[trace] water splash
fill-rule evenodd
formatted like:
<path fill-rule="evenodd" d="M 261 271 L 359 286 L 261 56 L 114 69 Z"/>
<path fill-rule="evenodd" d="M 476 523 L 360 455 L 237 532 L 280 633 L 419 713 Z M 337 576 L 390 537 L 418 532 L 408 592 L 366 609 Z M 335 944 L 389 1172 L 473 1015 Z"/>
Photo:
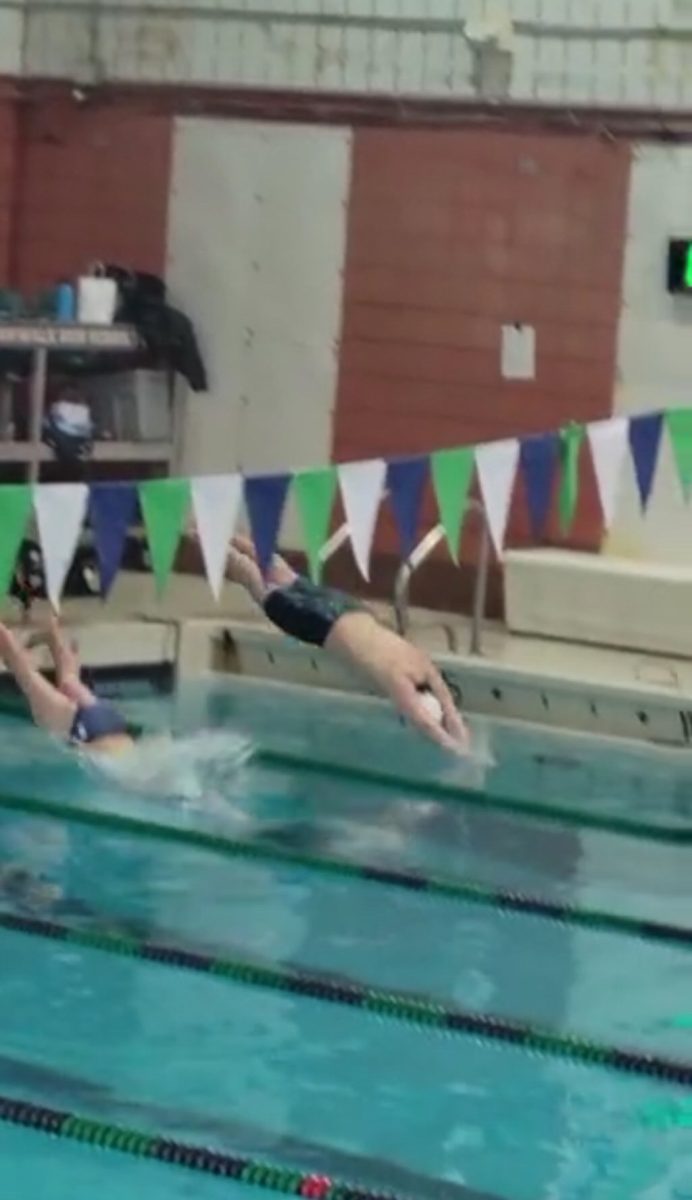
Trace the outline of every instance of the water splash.
<path fill-rule="evenodd" d="M 178 738 L 168 734 L 144 738 L 125 754 L 84 756 L 89 769 L 108 776 L 111 782 L 131 792 L 146 796 L 181 802 L 187 807 L 208 807 L 214 797 L 228 797 L 237 786 L 242 772 L 254 755 L 255 745 L 250 739 L 232 731 L 204 731 Z"/>

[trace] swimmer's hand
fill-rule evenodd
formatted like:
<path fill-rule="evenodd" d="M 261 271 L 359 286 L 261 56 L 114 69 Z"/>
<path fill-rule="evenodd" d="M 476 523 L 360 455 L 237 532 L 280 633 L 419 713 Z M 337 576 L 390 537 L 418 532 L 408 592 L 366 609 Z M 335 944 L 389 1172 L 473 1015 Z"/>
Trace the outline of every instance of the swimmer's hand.
<path fill-rule="evenodd" d="M 425 736 L 446 750 L 461 756 L 467 755 L 470 750 L 470 739 L 468 729 L 457 711 L 452 697 L 442 678 L 430 660 L 421 651 L 422 657 L 415 671 L 412 664 L 402 671 L 401 667 L 392 673 L 388 690 L 393 702 L 402 714 Z M 437 703 L 429 703 L 432 697 Z"/>
<path fill-rule="evenodd" d="M 470 739 L 468 729 L 457 711 L 451 694 L 439 672 L 424 651 L 378 623 L 371 615 L 365 612 L 345 613 L 335 624 L 326 642 L 327 649 L 348 659 L 366 673 L 390 698 L 400 713 L 426 737 L 448 751 L 464 757 L 470 751 Z M 427 691 L 436 698 L 442 712 L 442 719 L 423 698 Z"/>

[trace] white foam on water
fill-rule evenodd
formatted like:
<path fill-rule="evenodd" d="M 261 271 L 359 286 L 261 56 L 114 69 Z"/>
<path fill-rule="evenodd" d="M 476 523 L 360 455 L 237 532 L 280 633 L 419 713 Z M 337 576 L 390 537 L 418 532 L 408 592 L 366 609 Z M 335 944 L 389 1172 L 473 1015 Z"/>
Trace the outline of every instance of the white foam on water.
<path fill-rule="evenodd" d="M 490 723 L 483 721 L 471 721 L 470 726 L 470 744 L 468 752 L 457 757 L 447 755 L 446 760 L 437 773 L 438 781 L 451 784 L 476 791 L 484 790 L 487 773 L 497 765 L 493 750 Z"/>
<path fill-rule="evenodd" d="M 83 759 L 89 768 L 105 775 L 118 786 L 145 796 L 178 801 L 189 807 L 208 808 L 215 798 L 227 797 L 231 786 L 237 786 L 240 774 L 255 752 L 254 744 L 245 736 L 226 730 L 222 731 L 202 731 L 181 737 L 166 734 L 144 737 L 135 744 L 132 749 L 120 754 L 86 754 Z"/>

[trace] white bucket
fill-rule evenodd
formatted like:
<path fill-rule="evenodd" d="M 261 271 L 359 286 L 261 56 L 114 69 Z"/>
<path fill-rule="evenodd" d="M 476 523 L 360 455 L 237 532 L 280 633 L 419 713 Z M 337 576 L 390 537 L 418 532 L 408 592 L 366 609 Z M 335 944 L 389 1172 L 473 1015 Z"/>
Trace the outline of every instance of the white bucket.
<path fill-rule="evenodd" d="M 103 268 L 93 268 L 91 274 L 79 278 L 77 284 L 77 306 L 79 323 L 90 325 L 112 325 L 115 316 L 118 298 L 118 291 L 116 281 L 104 275 Z"/>

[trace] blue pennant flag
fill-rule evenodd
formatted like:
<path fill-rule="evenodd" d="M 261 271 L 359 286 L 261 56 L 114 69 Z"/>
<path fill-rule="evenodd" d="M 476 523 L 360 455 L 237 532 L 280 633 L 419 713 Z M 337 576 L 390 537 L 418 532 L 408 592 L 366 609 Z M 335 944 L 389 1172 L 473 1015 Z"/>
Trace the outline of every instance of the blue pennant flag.
<path fill-rule="evenodd" d="M 427 456 L 395 460 L 388 464 L 387 473 L 387 487 L 400 541 L 402 556 L 407 559 L 416 545 L 424 494 L 429 468 L 429 460 Z"/>
<path fill-rule="evenodd" d="M 546 434 L 523 438 L 520 447 L 520 461 L 524 478 L 528 510 L 533 534 L 537 538 L 543 534 L 551 503 L 558 461 L 559 439 L 558 434 Z"/>
<path fill-rule="evenodd" d="M 104 598 L 108 595 L 121 564 L 128 531 L 137 518 L 138 504 L 137 492 L 134 485 L 118 483 L 99 483 L 90 486 L 89 513 L 99 565 L 101 593 Z"/>
<path fill-rule="evenodd" d="M 268 570 L 275 550 L 291 478 L 288 474 L 247 477 L 244 481 L 245 501 L 258 562 L 263 574 Z"/>
<path fill-rule="evenodd" d="M 629 441 L 642 509 L 645 510 L 652 492 L 660 447 L 663 427 L 663 413 L 655 413 L 630 418 Z"/>

